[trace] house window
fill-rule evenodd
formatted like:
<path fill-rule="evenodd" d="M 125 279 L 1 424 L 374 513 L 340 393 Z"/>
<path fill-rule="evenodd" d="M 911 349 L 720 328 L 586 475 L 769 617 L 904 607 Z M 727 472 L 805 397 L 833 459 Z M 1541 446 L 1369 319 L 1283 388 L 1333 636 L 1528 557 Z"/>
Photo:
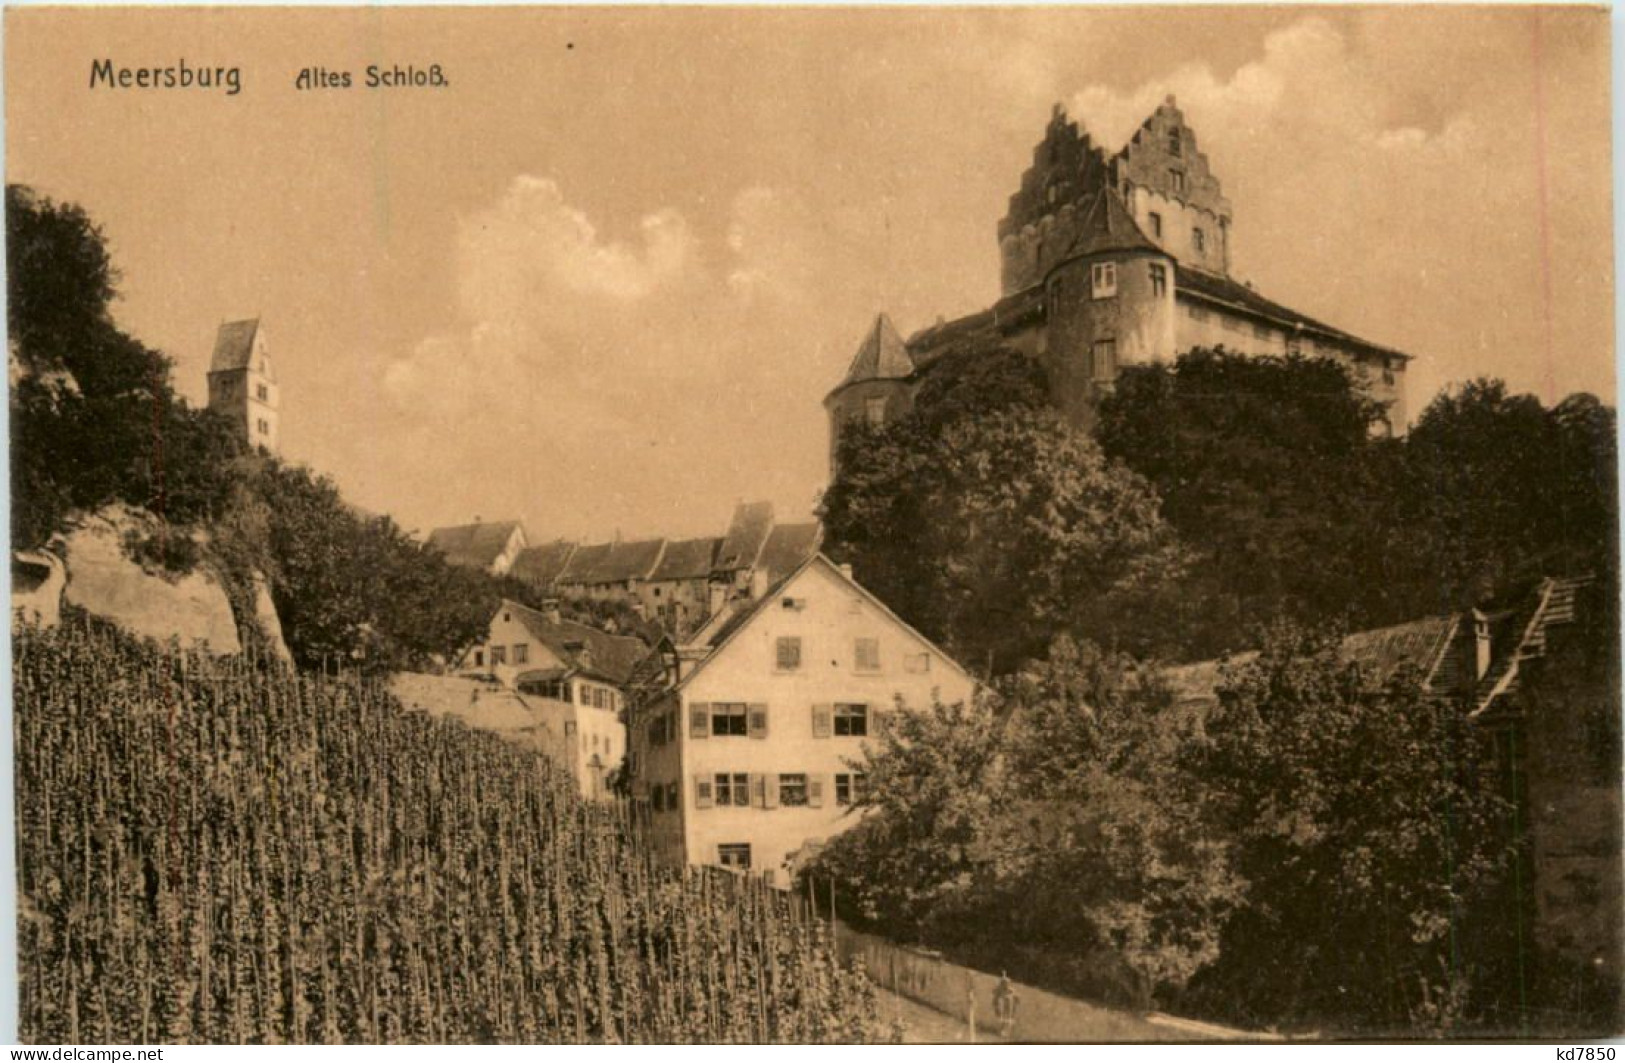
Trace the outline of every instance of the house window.
<path fill-rule="evenodd" d="M 522 644 L 515 644 L 512 649 L 512 655 L 513 663 L 517 665 L 528 663 L 528 644 L 520 643 Z"/>
<path fill-rule="evenodd" d="M 1171 188 L 1176 193 L 1183 194 L 1185 191 L 1185 175 L 1181 170 L 1169 170 Z"/>
<path fill-rule="evenodd" d="M 834 709 L 834 734 L 838 736 L 867 737 L 867 725 L 868 713 L 866 704 L 835 704 Z"/>
<path fill-rule="evenodd" d="M 804 806 L 808 804 L 808 798 L 807 775 L 799 773 L 779 775 L 779 803 L 783 806 Z"/>
<path fill-rule="evenodd" d="M 783 609 L 793 611 L 799 611 L 804 609 L 807 601 L 803 598 L 786 597 L 782 599 L 781 605 Z"/>
<path fill-rule="evenodd" d="M 483 650 L 475 650 L 474 655 L 474 666 L 479 667 L 484 665 L 484 654 Z"/>
<path fill-rule="evenodd" d="M 1093 346 L 1093 377 L 1095 381 L 1114 381 L 1117 371 L 1117 357 L 1114 338 L 1096 340 Z"/>
<path fill-rule="evenodd" d="M 1193 229 L 1193 245 L 1195 250 L 1199 253 L 1204 253 L 1206 249 L 1205 244 L 1205 233 L 1199 226 Z"/>
<path fill-rule="evenodd" d="M 1176 157 L 1182 155 L 1182 150 L 1180 133 L 1178 129 L 1173 129 L 1168 131 L 1167 136 L 1167 149 L 1168 153 Z"/>
<path fill-rule="evenodd" d="M 835 778 L 835 797 L 837 806 L 849 806 L 862 799 L 865 776 L 861 773 L 836 773 Z"/>
<path fill-rule="evenodd" d="M 1154 238 L 1160 239 L 1162 235 L 1162 219 L 1160 214 L 1156 212 L 1150 212 L 1148 215 L 1148 220 L 1151 231 Z"/>
<path fill-rule="evenodd" d="M 665 787 L 657 785 L 653 788 L 652 795 L 652 806 L 654 811 L 661 812 L 665 810 Z"/>
<path fill-rule="evenodd" d="M 885 423 L 886 403 L 885 398 L 870 398 L 865 401 L 865 416 L 868 426 L 876 428 L 883 427 Z"/>
<path fill-rule="evenodd" d="M 880 670 L 880 663 L 879 640 L 873 637 L 860 637 L 855 639 L 854 645 L 855 667 L 857 671 L 876 672 Z"/>
<path fill-rule="evenodd" d="M 749 776 L 745 773 L 717 773 L 715 777 L 715 805 L 720 806 L 732 805 L 744 807 L 749 805 Z"/>
<path fill-rule="evenodd" d="M 1112 262 L 1094 263 L 1091 274 L 1092 282 L 1092 296 L 1097 299 L 1111 297 L 1117 295 L 1117 266 Z"/>
<path fill-rule="evenodd" d="M 718 859 L 721 866 L 735 870 L 744 871 L 749 870 L 751 866 L 751 845 L 743 843 L 718 844 Z"/>
<path fill-rule="evenodd" d="M 507 649 L 503 646 L 492 646 L 490 652 L 492 666 L 504 666 L 507 662 Z"/>
<path fill-rule="evenodd" d="M 780 671 L 792 671 L 800 668 L 801 661 L 801 642 L 800 637 L 786 636 L 777 638 L 776 643 L 776 668 Z"/>
<path fill-rule="evenodd" d="M 716 736 L 743 736 L 748 735 L 747 706 L 742 703 L 712 703 L 711 710 L 712 734 Z"/>
<path fill-rule="evenodd" d="M 926 652 L 905 656 L 905 670 L 910 673 L 921 674 L 930 672 L 930 654 Z"/>
<path fill-rule="evenodd" d="M 1153 263 L 1149 266 L 1152 289 L 1154 297 L 1164 297 L 1167 290 L 1167 273 L 1165 265 Z"/>

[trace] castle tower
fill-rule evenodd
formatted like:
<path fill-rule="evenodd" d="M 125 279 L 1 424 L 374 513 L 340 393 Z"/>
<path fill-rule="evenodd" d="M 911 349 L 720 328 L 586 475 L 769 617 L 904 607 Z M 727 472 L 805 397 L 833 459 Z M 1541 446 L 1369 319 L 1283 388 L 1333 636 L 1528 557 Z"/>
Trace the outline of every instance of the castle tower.
<path fill-rule="evenodd" d="M 1231 206 L 1198 146 L 1195 132 L 1186 123 L 1173 95 L 1166 98 L 1111 161 L 1111 184 L 1120 191 L 1137 224 L 1151 239 L 1185 266 L 1227 276 L 1231 265 L 1230 246 Z"/>
<path fill-rule="evenodd" d="M 279 392 L 263 329 L 258 319 L 223 323 L 219 328 L 208 377 L 210 409 L 225 415 L 236 425 L 241 436 L 251 449 L 260 448 L 276 453 L 279 445 Z"/>
<path fill-rule="evenodd" d="M 904 342 L 887 314 L 880 313 L 861 342 L 844 379 L 824 400 L 830 426 L 830 458 L 832 472 L 835 467 L 841 432 L 846 424 L 859 422 L 878 428 L 904 415 L 912 405 L 912 389 L 908 381 L 916 369 Z"/>

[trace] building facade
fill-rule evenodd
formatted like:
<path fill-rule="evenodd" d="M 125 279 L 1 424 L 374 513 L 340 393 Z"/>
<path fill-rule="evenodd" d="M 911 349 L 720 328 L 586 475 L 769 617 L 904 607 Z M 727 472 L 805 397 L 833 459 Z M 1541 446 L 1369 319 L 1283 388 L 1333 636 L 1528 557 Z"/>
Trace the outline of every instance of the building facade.
<path fill-rule="evenodd" d="M 843 381 L 824 399 L 830 423 L 832 464 L 841 428 L 852 422 L 884 423 L 908 412 L 921 379 L 949 352 L 1010 347 L 1042 362 L 1057 406 L 1076 423 L 1089 426 L 1096 403 L 1124 366 L 1168 362 L 1196 347 L 1220 347 L 1245 354 L 1322 356 L 1338 360 L 1384 409 L 1382 430 L 1401 433 L 1407 421 L 1403 378 L 1410 356 L 1349 334 L 1269 300 L 1232 274 L 1233 211 L 1173 96 L 1168 98 L 1111 158 L 1058 105 L 997 231 L 1001 258 L 1002 298 L 987 310 L 925 329 L 904 341 L 883 313 L 865 335 Z"/>
<path fill-rule="evenodd" d="M 280 394 L 264 330 L 258 318 L 224 323 L 219 328 L 208 374 L 208 407 L 230 419 L 249 449 L 262 448 L 275 454 L 279 448 Z"/>
<path fill-rule="evenodd" d="M 439 550 L 450 564 L 481 570 L 497 576 L 508 573 L 529 544 L 523 525 L 517 521 L 478 522 L 470 524 L 437 528 L 429 534 L 429 544 Z"/>
<path fill-rule="evenodd" d="M 649 819 L 653 843 L 664 861 L 743 869 L 788 886 L 800 854 L 857 821 L 852 805 L 863 788 L 862 760 L 898 704 L 915 709 L 972 698 L 976 683 L 959 665 L 899 619 L 840 568 L 819 553 L 758 598 L 739 601 L 717 616 L 686 645 L 666 644 L 660 652 L 661 681 L 633 712 L 631 774 L 634 799 Z"/>
<path fill-rule="evenodd" d="M 577 781 L 584 798 L 608 799 L 626 754 L 625 688 L 634 666 L 649 652 L 640 639 L 614 635 L 504 599 L 492 617 L 485 641 L 466 652 L 455 671 L 461 677 L 485 679 L 517 695 L 522 705 L 550 734 L 562 736 L 560 759 Z"/>

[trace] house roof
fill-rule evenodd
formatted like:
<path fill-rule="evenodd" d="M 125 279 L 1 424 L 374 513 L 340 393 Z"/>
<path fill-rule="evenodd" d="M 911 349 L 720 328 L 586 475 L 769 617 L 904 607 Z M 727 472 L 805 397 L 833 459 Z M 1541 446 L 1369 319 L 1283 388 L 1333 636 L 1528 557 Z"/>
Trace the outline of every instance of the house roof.
<path fill-rule="evenodd" d="M 1593 575 L 1544 579 L 1506 620 L 1506 626 L 1515 637 L 1514 645 L 1504 655 L 1500 654 L 1480 682 L 1475 693 L 1474 718 L 1492 714 L 1505 697 L 1518 689 L 1522 663 L 1544 655 L 1553 629 L 1575 622 L 1581 609 L 1580 598 L 1585 590 L 1596 583 Z"/>
<path fill-rule="evenodd" d="M 430 532 L 429 543 L 440 550 L 451 564 L 487 570 L 506 547 L 515 530 L 520 526 L 518 521 L 500 521 L 436 528 Z"/>
<path fill-rule="evenodd" d="M 558 583 L 572 584 L 589 582 L 587 577 L 604 564 L 614 543 L 599 543 L 597 544 L 582 544 L 572 553 L 557 578 Z"/>
<path fill-rule="evenodd" d="M 754 566 L 774 525 L 774 510 L 771 502 L 740 503 L 736 508 L 728 530 L 718 551 L 714 571 L 727 572 Z"/>
<path fill-rule="evenodd" d="M 843 385 L 871 379 L 901 379 L 913 374 L 914 366 L 904 342 L 887 314 L 880 313 L 860 344 L 849 366 Z"/>
<path fill-rule="evenodd" d="M 757 567 L 765 571 L 770 584 L 777 582 L 797 569 L 817 551 L 822 539 L 821 525 L 816 522 L 775 525 L 767 538 L 757 562 Z"/>
<path fill-rule="evenodd" d="M 222 323 L 219 327 L 209 372 L 224 372 L 245 369 L 251 362 L 255 338 L 260 326 L 259 318 Z"/>
<path fill-rule="evenodd" d="M 553 542 L 524 549 L 518 555 L 510 571 L 510 575 L 543 588 L 549 588 L 564 570 L 576 548 L 576 543 L 561 539 Z"/>
<path fill-rule="evenodd" d="M 735 611 L 702 633 L 705 637 L 699 644 L 711 650 L 691 672 L 677 683 L 674 689 L 685 687 L 722 653 L 731 642 L 741 632 L 807 570 L 817 564 L 856 591 L 886 617 L 922 643 L 951 667 L 974 682 L 974 678 L 956 661 L 896 614 L 882 601 L 819 551 L 813 554 L 775 583 L 760 597 L 750 602 L 739 605 Z"/>
<path fill-rule="evenodd" d="M 711 572 L 715 556 L 722 542 L 717 536 L 693 539 L 668 541 L 663 555 L 648 578 L 651 581 L 665 581 L 703 579 Z"/>
<path fill-rule="evenodd" d="M 573 561 L 566 569 L 565 581 L 587 585 L 623 582 L 636 579 L 645 579 L 657 565 L 666 543 L 663 538 L 633 542 L 614 542 L 591 547 L 583 546 L 576 551 L 577 558 L 587 555 L 579 565 Z"/>
<path fill-rule="evenodd" d="M 531 635 L 544 645 L 557 657 L 579 671 L 590 672 L 617 684 L 626 684 L 636 666 L 649 651 L 642 640 L 627 636 L 612 635 L 585 624 L 566 619 L 551 621 L 546 614 L 509 600 L 503 600 L 498 611 L 511 613 Z"/>
<path fill-rule="evenodd" d="M 1411 356 L 1365 340 L 1304 315 L 1264 297 L 1248 286 L 1230 278 L 1176 263 L 1177 292 L 1181 295 L 1190 295 L 1266 318 L 1289 328 L 1298 328 L 1377 353 L 1409 360 Z"/>

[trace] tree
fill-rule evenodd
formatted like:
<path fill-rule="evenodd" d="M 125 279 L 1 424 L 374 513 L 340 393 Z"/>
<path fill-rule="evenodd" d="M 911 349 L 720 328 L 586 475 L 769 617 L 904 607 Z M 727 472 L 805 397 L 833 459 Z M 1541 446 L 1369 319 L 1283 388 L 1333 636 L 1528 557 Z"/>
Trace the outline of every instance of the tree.
<path fill-rule="evenodd" d="M 1156 592 L 1180 566 L 1181 555 L 1174 537 L 1159 517 L 1157 496 L 1142 479 L 1104 457 L 1089 437 L 1039 401 L 1027 359 L 1014 352 L 996 354 L 966 382 L 951 372 L 922 388 L 914 413 L 880 430 L 851 425 L 840 439 L 839 473 L 820 507 L 829 551 L 854 565 L 857 577 L 913 624 L 971 664 L 1004 674 L 1042 650 L 1054 631 L 1073 631 L 1142 648 L 1160 632 L 1133 607 Z"/>
<path fill-rule="evenodd" d="M 1235 846 L 1235 868 L 1249 882 L 1246 903 L 1224 928 L 1220 963 L 1197 977 L 1200 997 L 1227 1016 L 1252 1022 L 1332 1023 L 1339 1030 L 1371 1033 L 1442 1032 L 1461 1019 L 1469 989 L 1460 932 L 1472 908 L 1491 894 L 1510 855 L 1500 827 L 1507 808 L 1486 779 L 1479 742 L 1459 704 L 1425 694 L 1415 673 L 1401 673 L 1379 684 L 1341 656 L 1338 638 L 1284 626 L 1275 629 L 1260 656 L 1227 669 L 1205 727 L 1206 741 L 1191 748 L 1189 769 L 1218 830 Z"/>

